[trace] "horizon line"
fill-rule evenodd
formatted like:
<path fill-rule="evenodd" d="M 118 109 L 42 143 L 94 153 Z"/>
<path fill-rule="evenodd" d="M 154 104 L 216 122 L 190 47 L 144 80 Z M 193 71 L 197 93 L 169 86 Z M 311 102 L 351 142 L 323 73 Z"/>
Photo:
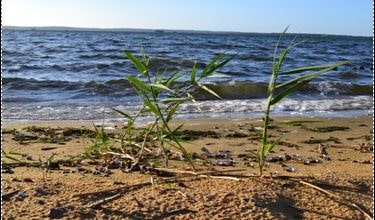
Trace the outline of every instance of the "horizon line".
<path fill-rule="evenodd" d="M 1 29 L 38 29 L 51 30 L 61 28 L 59 29 L 64 30 L 76 31 L 84 30 L 91 31 L 103 31 L 107 30 L 118 31 L 143 31 L 147 32 L 154 31 L 162 31 L 173 32 L 177 31 L 184 32 L 189 32 L 212 33 L 227 33 L 250 34 L 278 34 L 282 32 L 259 32 L 237 31 L 214 30 L 185 29 L 179 29 L 157 28 L 137 28 L 115 27 L 85 27 L 63 26 L 28 26 L 6 25 L 2 25 Z M 359 37 L 372 37 L 374 36 L 364 35 L 337 34 L 315 33 L 306 33 L 302 32 L 298 33 L 290 32 L 289 34 L 295 34 L 318 35 L 340 36 Z"/>

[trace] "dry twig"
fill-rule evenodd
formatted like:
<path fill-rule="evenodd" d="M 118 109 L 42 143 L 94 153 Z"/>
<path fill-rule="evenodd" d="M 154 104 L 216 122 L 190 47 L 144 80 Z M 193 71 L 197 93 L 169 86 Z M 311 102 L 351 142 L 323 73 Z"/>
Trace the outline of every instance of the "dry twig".
<path fill-rule="evenodd" d="M 301 180 L 301 181 L 298 182 L 300 183 L 313 188 L 330 196 L 340 200 L 348 202 L 351 206 L 356 208 L 357 209 L 363 214 L 370 220 L 373 220 L 373 218 L 366 212 L 360 207 L 355 203 L 348 200 L 342 197 L 332 193 L 315 185 L 312 184 Z"/>

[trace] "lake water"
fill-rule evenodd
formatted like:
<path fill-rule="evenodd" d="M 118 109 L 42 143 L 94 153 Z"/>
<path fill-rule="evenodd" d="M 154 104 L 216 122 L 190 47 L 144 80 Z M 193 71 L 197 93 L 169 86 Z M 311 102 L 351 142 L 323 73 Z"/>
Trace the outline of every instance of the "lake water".
<path fill-rule="evenodd" d="M 267 84 L 270 76 L 274 48 L 279 36 L 278 34 L 225 33 L 163 32 L 151 32 L 71 31 L 23 30 L 4 30 L 2 46 L 3 119 L 10 120 L 83 120 L 120 119 L 121 117 L 109 108 L 114 107 L 132 113 L 138 109 L 140 103 L 128 82 L 124 79 L 124 75 L 137 75 L 137 71 L 124 55 L 125 49 L 139 56 L 142 47 L 147 55 L 151 56 L 151 71 L 166 70 L 170 72 L 180 69 L 188 71 L 195 62 L 200 70 L 218 53 L 237 54 L 235 58 L 219 71 L 226 77 L 208 78 L 205 82 L 212 89 L 222 96 L 223 100 L 218 100 L 214 97 L 204 95 L 198 96 L 198 102 L 183 105 L 179 111 L 179 118 L 230 118 L 257 117 L 262 114 Z M 372 112 L 372 86 L 373 80 L 372 57 L 372 39 L 368 37 L 299 35 L 296 41 L 303 41 L 292 50 L 285 62 L 285 70 L 306 65 L 315 65 L 346 60 L 351 60 L 350 64 L 343 66 L 320 77 L 272 109 L 273 115 L 286 116 L 291 115 L 310 116 L 349 117 L 366 115 Z M 280 46 L 284 46 L 293 39 L 294 35 L 288 35 Z M 188 74 L 182 81 L 190 79 Z"/>

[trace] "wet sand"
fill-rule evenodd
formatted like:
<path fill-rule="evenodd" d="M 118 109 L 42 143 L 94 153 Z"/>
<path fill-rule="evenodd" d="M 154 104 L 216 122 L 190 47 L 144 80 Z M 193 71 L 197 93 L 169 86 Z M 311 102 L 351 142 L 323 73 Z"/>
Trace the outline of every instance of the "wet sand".
<path fill-rule="evenodd" d="M 25 154 L 14 156 L 27 164 L 15 165 L 10 169 L 2 171 L 3 219 L 36 219 L 52 217 L 67 219 L 251 219 L 365 219 L 365 215 L 351 204 L 355 203 L 364 211 L 370 214 L 373 200 L 372 193 L 373 148 L 372 117 L 361 117 L 352 119 L 302 118 L 274 118 L 270 132 L 272 139 L 283 136 L 279 144 L 270 155 L 264 178 L 255 177 L 258 173 L 257 162 L 248 156 L 257 149 L 262 123 L 260 119 L 238 120 L 193 120 L 177 123 L 184 123 L 182 136 L 190 142 L 183 146 L 205 159 L 196 159 L 197 173 L 236 169 L 241 171 L 211 174 L 215 176 L 224 175 L 233 179 L 215 179 L 208 176 L 187 175 L 183 179 L 179 173 L 172 177 L 165 177 L 153 172 L 126 172 L 122 169 L 110 169 L 110 173 L 97 168 L 101 164 L 91 164 L 87 161 L 72 165 L 60 162 L 55 169 L 47 171 L 40 167 L 54 154 L 50 162 L 65 160 L 70 156 L 80 156 L 87 147 L 93 144 L 93 134 L 88 131 L 83 134 L 68 128 L 93 129 L 92 123 L 62 122 L 9 123 L 4 126 L 2 147 L 6 152 L 13 151 Z M 177 152 L 169 162 L 169 169 L 191 170 L 184 161 L 179 160 Z M 106 124 L 106 130 L 114 140 L 118 138 L 122 125 Z M 336 196 L 330 196 L 301 182 L 307 182 L 326 190 Z M 116 196 L 100 206 L 88 207 L 92 203 L 112 196 Z M 40 126 L 53 128 L 54 138 L 46 131 L 37 131 Z M 177 178 L 174 182 L 164 182 L 169 178 Z M 26 131 L 26 126 L 38 126 Z M 156 153 L 157 149 L 151 145 L 150 149 Z M 6 158 L 7 163 L 17 163 Z M 113 141 L 113 145 L 118 145 L 118 141 Z M 14 173 L 3 173 L 9 171 Z"/>

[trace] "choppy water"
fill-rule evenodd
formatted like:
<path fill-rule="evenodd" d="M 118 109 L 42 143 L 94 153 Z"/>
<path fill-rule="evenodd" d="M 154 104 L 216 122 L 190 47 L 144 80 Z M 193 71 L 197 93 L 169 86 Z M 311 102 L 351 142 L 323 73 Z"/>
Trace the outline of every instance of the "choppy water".
<path fill-rule="evenodd" d="M 226 51 L 230 54 L 237 54 L 236 58 L 219 71 L 227 76 L 223 78 L 209 78 L 206 83 L 225 99 L 218 101 L 213 97 L 201 95 L 198 102 L 185 104 L 179 111 L 181 118 L 204 117 L 249 117 L 262 114 L 266 87 L 269 78 L 274 47 L 278 38 L 277 34 L 204 33 L 154 32 L 64 31 L 18 30 L 4 30 L 3 34 L 2 49 L 3 119 L 29 120 L 94 119 L 110 118 L 115 119 L 119 117 L 116 113 L 112 112 L 109 107 L 114 107 L 131 112 L 135 111 L 140 104 L 129 84 L 124 78 L 125 74 L 137 75 L 136 71 L 124 55 L 124 49 L 139 55 L 142 47 L 151 58 L 151 71 L 167 69 L 171 71 L 178 69 L 189 69 L 196 62 L 198 68 L 203 68 L 216 54 Z M 372 111 L 372 39 L 367 37 L 299 35 L 298 39 L 302 41 L 289 55 L 285 62 L 285 69 L 345 60 L 351 60 L 350 64 L 339 68 L 321 77 L 273 109 L 276 115 L 332 116 L 350 116 L 365 115 Z M 286 38 L 282 46 L 292 39 L 294 35 Z"/>

